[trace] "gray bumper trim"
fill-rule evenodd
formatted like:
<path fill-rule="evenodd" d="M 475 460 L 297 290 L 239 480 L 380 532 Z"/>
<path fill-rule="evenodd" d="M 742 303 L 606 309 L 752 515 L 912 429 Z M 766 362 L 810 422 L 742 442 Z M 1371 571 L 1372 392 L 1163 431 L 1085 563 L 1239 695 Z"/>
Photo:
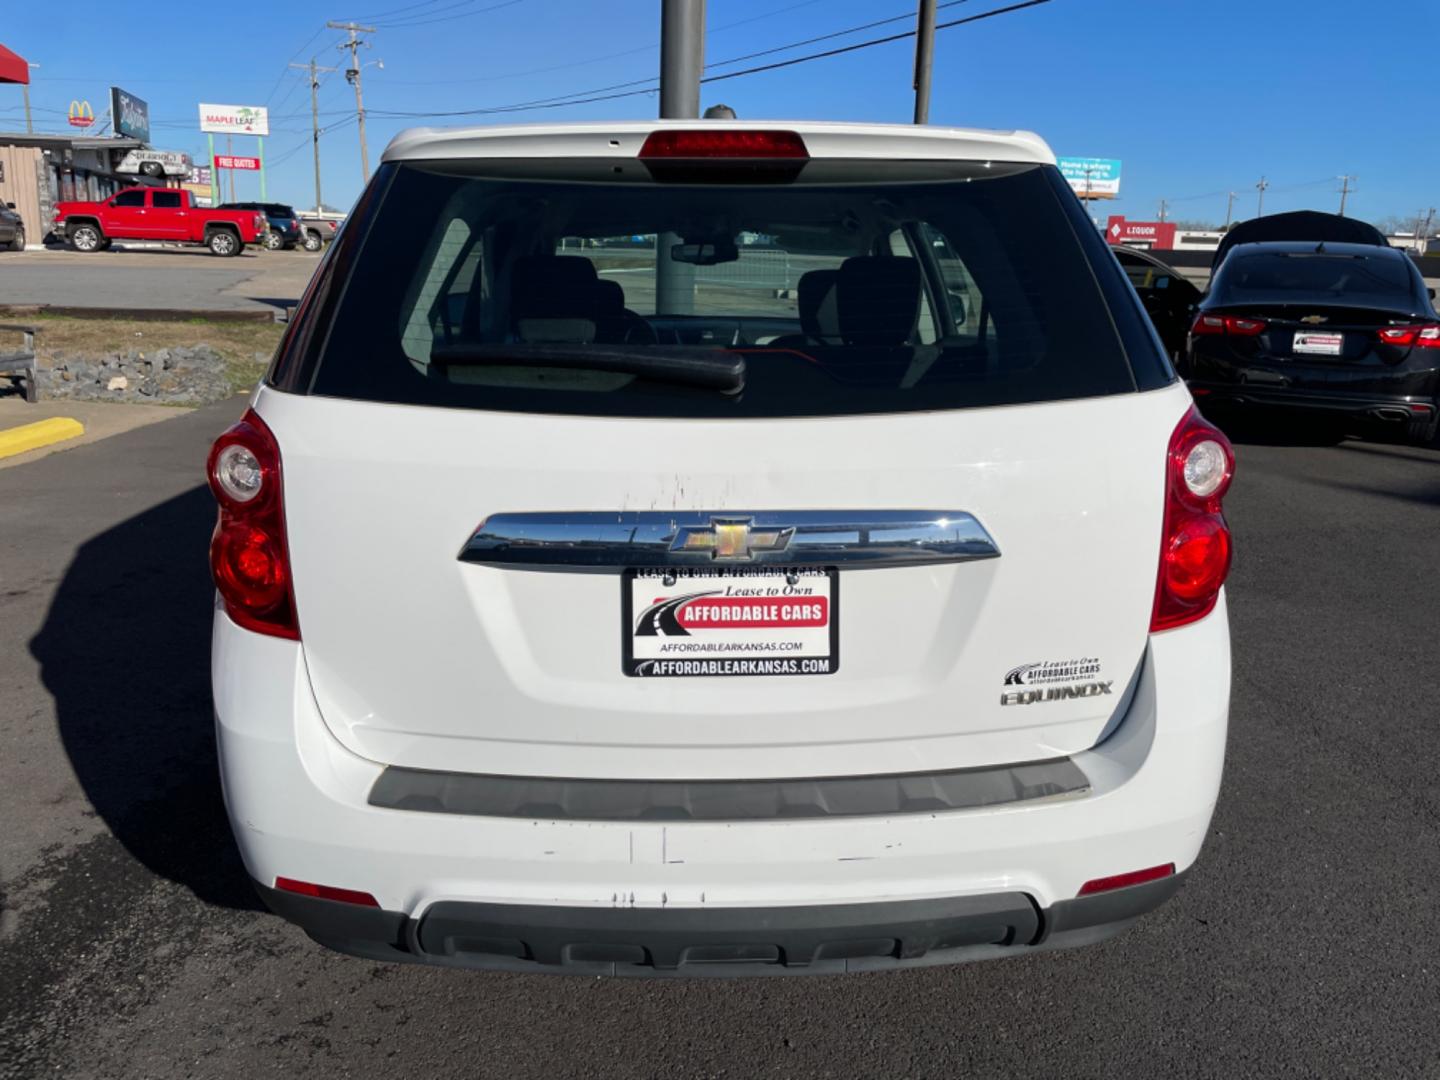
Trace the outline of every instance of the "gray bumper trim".
<path fill-rule="evenodd" d="M 512 972 L 659 977 L 730 977 L 838 973 L 940 965 L 1092 944 L 1112 937 L 1173 896 L 1184 880 L 1183 874 L 1101 895 L 1063 901 L 1043 910 L 1025 893 L 1002 893 L 912 901 L 766 908 L 610 908 L 447 902 L 432 903 L 419 917 L 290 894 L 256 885 L 266 904 L 327 947 L 368 959 Z"/>
<path fill-rule="evenodd" d="M 402 810 L 525 819 L 615 821 L 714 821 L 824 818 L 942 812 L 1078 794 L 1089 790 L 1088 777 L 1067 757 L 1009 766 L 892 775 L 755 780 L 656 781 L 549 778 L 452 773 L 391 766 L 375 781 L 368 799 L 371 806 Z"/>

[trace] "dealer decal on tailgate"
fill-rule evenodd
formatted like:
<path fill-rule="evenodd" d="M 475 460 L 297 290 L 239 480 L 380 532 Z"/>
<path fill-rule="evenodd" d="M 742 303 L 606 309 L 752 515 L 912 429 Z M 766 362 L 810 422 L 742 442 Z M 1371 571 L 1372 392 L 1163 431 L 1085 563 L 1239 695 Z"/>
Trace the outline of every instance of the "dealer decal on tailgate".
<path fill-rule="evenodd" d="M 738 568 L 629 569 L 622 577 L 624 673 L 631 676 L 748 676 L 833 674 L 838 668 L 838 572 L 828 568 Z"/>

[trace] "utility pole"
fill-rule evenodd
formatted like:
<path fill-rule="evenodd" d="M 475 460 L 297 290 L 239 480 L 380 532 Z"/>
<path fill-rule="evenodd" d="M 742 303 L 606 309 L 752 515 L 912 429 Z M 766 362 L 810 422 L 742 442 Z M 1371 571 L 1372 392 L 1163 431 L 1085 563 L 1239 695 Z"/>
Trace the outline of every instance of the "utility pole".
<path fill-rule="evenodd" d="M 31 115 L 31 106 L 29 93 L 28 72 L 27 70 L 27 81 L 21 84 L 24 106 L 26 129 L 27 134 L 33 134 L 33 125 Z M 27 67 L 31 69 L 37 68 L 41 65 L 37 63 L 27 63 Z"/>
<path fill-rule="evenodd" d="M 341 50 L 349 49 L 351 56 L 351 65 L 345 72 L 345 77 L 353 86 L 355 90 L 356 105 L 362 166 L 362 183 L 368 183 L 369 171 L 365 127 L 365 116 L 362 93 L 361 74 L 362 66 L 358 60 L 358 50 L 361 46 L 370 47 L 370 42 L 359 39 L 358 34 L 372 34 L 376 32 L 376 27 L 362 26 L 353 22 L 327 21 L 327 28 L 348 31 L 349 39 L 338 46 Z"/>
<path fill-rule="evenodd" d="M 1233 209 L 1234 203 L 1237 197 L 1237 193 L 1231 190 L 1228 194 L 1226 219 L 1225 222 L 1225 231 L 1228 231 L 1233 219 Z"/>
<path fill-rule="evenodd" d="M 1158 205 L 1158 217 L 1160 222 L 1163 223 L 1167 220 L 1168 201 L 1164 199 L 1160 199 Z"/>
<path fill-rule="evenodd" d="M 914 123 L 918 125 L 927 124 L 931 92 L 936 14 L 936 0 L 919 0 L 917 19 L 917 36 L 913 86 L 915 92 Z"/>
<path fill-rule="evenodd" d="M 315 213 L 320 213 L 322 203 L 321 190 L 319 141 L 320 134 L 318 122 L 318 72 L 332 73 L 339 69 L 331 67 L 320 67 L 313 56 L 308 65 L 289 63 L 289 67 L 308 71 L 312 106 L 312 139 L 314 159 L 315 201 Z"/>
<path fill-rule="evenodd" d="M 1425 255 L 1428 245 L 1428 239 L 1436 210 L 1431 207 L 1428 212 L 1417 211 L 1416 224 L 1414 234 L 1414 250 L 1417 255 Z"/>
<path fill-rule="evenodd" d="M 1353 190 L 1352 184 L 1357 178 L 1352 175 L 1342 175 L 1337 178 L 1341 181 L 1339 215 L 1344 217 L 1347 198 L 1348 194 Z"/>
<path fill-rule="evenodd" d="M 1257 217 L 1263 216 L 1263 200 L 1265 190 L 1270 186 L 1268 180 L 1262 175 L 1256 186 L 1258 192 L 1257 209 Z"/>
<path fill-rule="evenodd" d="M 699 117 L 700 80 L 704 65 L 704 43 L 706 16 L 706 0 L 661 0 L 660 119 L 695 119 Z M 656 236 L 656 311 L 660 314 L 686 315 L 694 311 L 694 265 L 674 261 L 671 249 L 682 242 L 680 234 L 663 231 Z"/>

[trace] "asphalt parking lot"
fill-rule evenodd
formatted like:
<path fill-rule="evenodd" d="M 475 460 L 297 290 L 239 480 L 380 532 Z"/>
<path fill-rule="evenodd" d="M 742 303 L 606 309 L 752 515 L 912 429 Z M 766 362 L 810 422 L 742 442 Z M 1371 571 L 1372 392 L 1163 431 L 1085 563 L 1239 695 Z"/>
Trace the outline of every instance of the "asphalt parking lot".
<path fill-rule="evenodd" d="M 218 258 L 202 248 L 166 248 L 119 250 L 83 254 L 66 250 L 27 251 L 0 254 L 0 303 L 7 305 L 50 305 L 56 307 L 96 307 L 126 310 L 163 309 L 201 311 L 270 311 L 295 304 L 314 270 L 319 256 L 299 250 L 263 253 L 251 247 L 235 258 Z"/>
<path fill-rule="evenodd" d="M 220 801 L 211 731 L 208 660 L 211 595 L 205 552 L 214 511 L 199 476 L 208 441 L 241 410 L 237 399 L 0 472 L 0 1076 L 146 1078 L 296 1075 L 367 1077 L 827 1076 L 1440 1077 L 1440 906 L 1440 746 L 1432 680 L 1439 667 L 1440 452 L 1357 442 L 1328 446 L 1242 442 L 1239 478 L 1227 504 L 1239 550 L 1230 592 L 1236 670 L 1225 788 L 1202 859 L 1179 898 L 1123 937 L 1089 950 L 894 974 L 732 982 L 656 982 L 475 974 L 374 964 L 326 952 L 259 907 L 239 865 Z"/>

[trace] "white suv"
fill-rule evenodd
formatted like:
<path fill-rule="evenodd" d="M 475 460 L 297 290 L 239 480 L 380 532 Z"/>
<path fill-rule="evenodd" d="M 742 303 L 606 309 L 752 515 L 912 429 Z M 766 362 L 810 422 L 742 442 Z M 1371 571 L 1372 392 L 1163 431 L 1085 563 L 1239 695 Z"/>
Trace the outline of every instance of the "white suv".
<path fill-rule="evenodd" d="M 1231 540 L 1220 506 L 1234 467 L 1227 440 L 1195 413 L 1127 280 L 1034 134 L 821 123 L 625 123 L 414 131 L 398 136 L 319 270 L 246 417 L 217 440 L 207 468 L 221 510 L 215 537 L 214 694 L 226 801 L 243 859 L 267 903 L 325 945 L 367 957 L 506 970 L 695 975 L 873 970 L 1008 955 L 1104 939 L 1172 895 L 1201 849 L 1221 779 L 1231 673 L 1224 592 Z"/>

